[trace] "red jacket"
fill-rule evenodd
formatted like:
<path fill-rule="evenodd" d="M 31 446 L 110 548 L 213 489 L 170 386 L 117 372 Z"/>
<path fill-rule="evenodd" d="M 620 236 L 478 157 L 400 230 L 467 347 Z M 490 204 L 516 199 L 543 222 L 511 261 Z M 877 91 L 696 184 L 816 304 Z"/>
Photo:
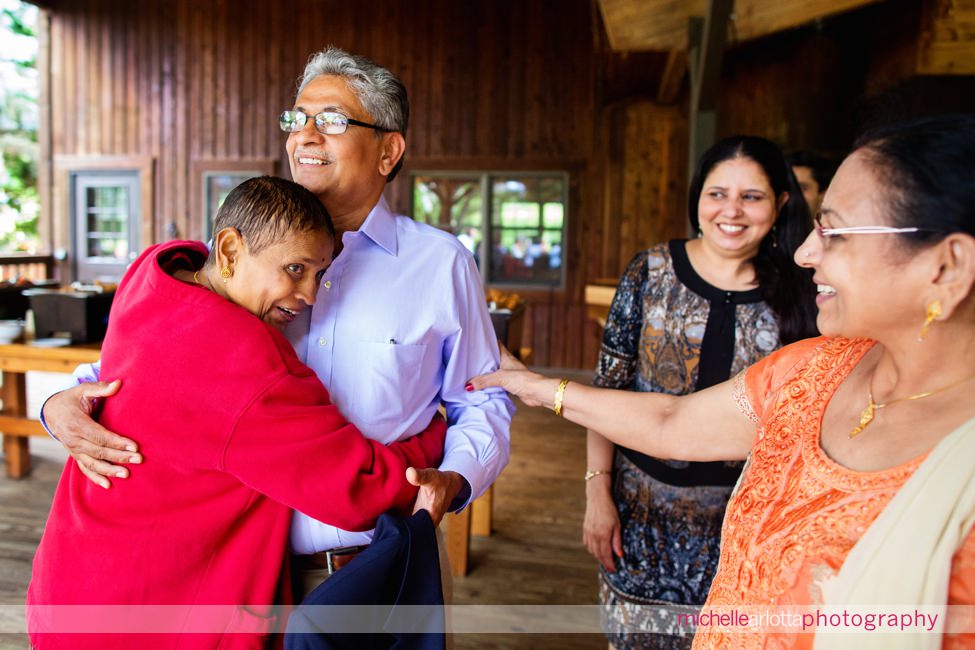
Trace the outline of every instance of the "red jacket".
<path fill-rule="evenodd" d="M 178 281 L 163 268 L 188 255 L 198 267 L 207 250 L 196 242 L 169 242 L 146 250 L 127 273 L 116 294 L 102 351 L 101 379 L 122 379 L 120 393 L 105 400 L 100 422 L 107 428 L 138 441 L 145 460 L 106 491 L 87 480 L 73 461 L 66 464 L 34 563 L 28 598 L 28 627 L 34 647 L 260 647 L 259 635 L 233 634 L 222 637 L 205 634 L 116 636 L 55 634 L 90 624 L 93 632 L 124 621 L 139 631 L 173 632 L 223 629 L 215 621 L 231 612 L 238 630 L 267 631 L 275 622 L 260 613 L 275 601 L 285 559 L 291 508 L 347 530 L 366 530 L 384 510 L 408 507 L 417 491 L 405 481 L 405 467 L 439 465 L 446 427 L 439 419 L 423 434 L 388 447 L 364 438 L 338 411 L 312 370 L 300 363 L 286 337 L 254 315 L 207 290 Z M 43 607 L 37 605 L 124 605 L 234 605 L 187 614 L 187 608 L 138 607 L 134 609 Z"/>

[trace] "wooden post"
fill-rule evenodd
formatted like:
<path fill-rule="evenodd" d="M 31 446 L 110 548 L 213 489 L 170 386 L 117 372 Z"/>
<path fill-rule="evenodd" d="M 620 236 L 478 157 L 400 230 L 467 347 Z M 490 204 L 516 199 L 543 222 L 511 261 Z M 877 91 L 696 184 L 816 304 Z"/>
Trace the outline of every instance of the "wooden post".
<path fill-rule="evenodd" d="M 716 141 L 716 111 L 717 89 L 721 68 L 721 61 L 726 38 L 727 27 L 733 5 L 733 0 L 710 0 L 706 18 L 695 16 L 689 17 L 688 32 L 688 61 L 690 73 L 691 98 L 690 105 L 689 179 L 693 177 L 694 169 L 701 155 Z"/>
<path fill-rule="evenodd" d="M 446 548 L 452 575 L 456 577 L 463 577 L 467 575 L 468 567 L 469 544 L 471 517 L 471 508 L 469 507 L 459 514 L 449 514 L 445 515 L 446 531 Z"/>
<path fill-rule="evenodd" d="M 3 385 L 0 394 L 3 403 L 2 414 L 6 416 L 22 417 L 26 416 L 26 379 L 24 373 L 16 372 L 2 372 Z M 30 471 L 30 459 L 28 438 L 23 436 L 14 436 L 3 434 L 3 448 L 6 464 L 7 476 L 11 478 L 22 478 L 28 475 Z"/>
<path fill-rule="evenodd" d="M 677 102 L 682 82 L 688 68 L 688 53 L 678 49 L 670 49 L 657 93 L 656 102 L 661 105 L 672 105 Z"/>
<path fill-rule="evenodd" d="M 490 536 L 492 531 L 493 503 L 493 491 L 494 487 L 492 484 L 482 496 L 471 503 L 471 534 L 482 536 Z"/>

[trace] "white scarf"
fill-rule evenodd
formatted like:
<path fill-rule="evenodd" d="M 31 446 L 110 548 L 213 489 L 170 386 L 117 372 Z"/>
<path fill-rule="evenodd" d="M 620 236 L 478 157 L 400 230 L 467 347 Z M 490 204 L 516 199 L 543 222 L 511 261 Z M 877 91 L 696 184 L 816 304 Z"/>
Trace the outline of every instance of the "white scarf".
<path fill-rule="evenodd" d="M 891 607 L 941 607 L 934 631 L 943 632 L 953 555 L 965 541 L 975 520 L 975 419 L 971 419 L 941 440 L 885 508 L 853 548 L 836 576 L 822 584 L 824 607 L 836 607 L 866 605 L 887 605 Z M 825 632 L 816 634 L 815 649 L 886 650 L 941 648 L 942 634 L 879 634 L 875 633 L 833 634 Z"/>

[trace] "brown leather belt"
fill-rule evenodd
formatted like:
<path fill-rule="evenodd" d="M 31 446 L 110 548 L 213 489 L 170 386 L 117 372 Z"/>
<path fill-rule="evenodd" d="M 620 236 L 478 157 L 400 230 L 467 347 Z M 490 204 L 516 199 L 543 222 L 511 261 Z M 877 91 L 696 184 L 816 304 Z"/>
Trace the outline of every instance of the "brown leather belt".
<path fill-rule="evenodd" d="M 292 556 L 297 570 L 326 570 L 329 576 L 345 566 L 366 549 L 366 545 L 342 547 L 312 554 Z"/>

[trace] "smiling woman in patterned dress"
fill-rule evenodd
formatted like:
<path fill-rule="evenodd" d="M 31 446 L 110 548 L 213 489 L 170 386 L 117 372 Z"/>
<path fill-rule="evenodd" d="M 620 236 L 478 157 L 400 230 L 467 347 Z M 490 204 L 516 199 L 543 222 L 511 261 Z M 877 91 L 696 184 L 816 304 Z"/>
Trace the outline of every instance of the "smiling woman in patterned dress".
<path fill-rule="evenodd" d="M 766 139 L 750 136 L 733 136 L 715 144 L 702 157 L 690 186 L 689 217 L 700 237 L 659 244 L 636 255 L 622 277 L 607 320 L 594 386 L 681 395 L 722 382 L 784 344 L 815 334 L 815 295 L 810 273 L 797 269 L 791 257 L 813 226 L 798 185 L 780 150 Z M 690 636 L 678 637 L 679 629 L 667 623 L 667 606 L 702 605 L 717 567 L 721 524 L 728 498 L 741 470 L 742 462 L 688 462 L 659 459 L 613 443 L 598 434 L 596 429 L 588 432 L 587 504 L 583 535 L 587 548 L 600 562 L 600 596 L 605 630 L 613 648 L 689 648 Z M 638 634 L 651 628 L 661 634 Z"/>
<path fill-rule="evenodd" d="M 817 326 L 825 336 L 788 345 L 725 382 L 683 397 L 598 389 L 547 378 L 506 361 L 507 369 L 471 380 L 475 388 L 500 385 L 532 405 L 554 406 L 569 420 L 597 429 L 616 442 L 662 458 L 698 461 L 749 459 L 728 505 L 722 532 L 720 563 L 704 608 L 716 610 L 749 607 L 773 613 L 781 606 L 821 607 L 865 603 L 885 611 L 927 606 L 942 614 L 946 605 L 975 603 L 975 402 L 971 398 L 975 372 L 975 115 L 932 117 L 876 130 L 863 137 L 840 167 L 825 196 L 815 230 L 794 255 L 798 265 L 812 269 L 819 290 Z M 817 634 L 815 626 L 735 635 L 736 629 L 699 628 L 694 647 L 835 648 L 929 648 L 973 641 L 950 634 Z M 952 631 L 953 620 L 938 615 L 928 631 Z"/>

